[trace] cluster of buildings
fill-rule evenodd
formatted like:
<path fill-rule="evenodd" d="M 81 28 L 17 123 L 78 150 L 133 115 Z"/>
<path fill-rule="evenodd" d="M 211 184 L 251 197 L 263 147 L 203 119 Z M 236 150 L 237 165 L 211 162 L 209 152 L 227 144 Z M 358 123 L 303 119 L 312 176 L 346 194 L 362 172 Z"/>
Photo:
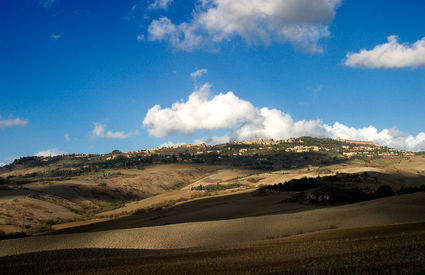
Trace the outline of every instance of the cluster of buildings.
<path fill-rule="evenodd" d="M 313 152 L 326 151 L 324 150 L 329 151 L 329 149 L 328 148 L 324 148 L 316 146 L 296 146 L 292 147 L 285 149 L 285 152 Z"/>
<path fill-rule="evenodd" d="M 351 144 L 357 144 L 373 146 L 377 147 L 378 145 L 377 143 L 369 141 L 360 141 L 354 140 L 342 139 L 338 137 L 336 139 L 337 141 Z"/>
<path fill-rule="evenodd" d="M 254 139 L 250 140 L 242 141 L 234 141 L 231 143 L 235 144 L 254 145 L 277 145 L 283 143 L 292 143 L 296 142 L 300 143 L 304 143 L 305 142 L 300 139 L 296 139 L 292 138 L 285 140 L 278 140 L 276 141 L 270 138 L 267 139 L 259 138 L 258 139 L 256 135 L 255 134 Z"/>
<path fill-rule="evenodd" d="M 375 142 L 351 140 L 336 138 L 336 141 L 346 143 L 345 145 L 333 146 L 329 146 L 303 145 L 304 141 L 300 138 L 292 138 L 285 140 L 281 140 L 275 141 L 271 138 L 267 139 L 259 138 L 255 135 L 254 139 L 245 141 L 234 141 L 229 143 L 227 149 L 223 148 L 224 151 L 215 149 L 205 144 L 182 144 L 159 148 L 157 148 L 120 153 L 120 155 L 129 158 L 135 155 L 141 154 L 144 156 L 149 156 L 157 153 L 161 153 L 163 149 L 189 149 L 186 152 L 193 156 L 197 156 L 206 154 L 213 153 L 237 156 L 238 155 L 254 154 L 255 150 L 253 151 L 248 148 L 235 148 L 230 145 L 260 145 L 259 150 L 268 149 L 270 150 L 274 148 L 273 145 L 289 144 L 294 143 L 295 146 L 290 147 L 284 146 L 286 152 L 293 152 L 298 153 L 309 152 L 332 151 L 341 153 L 344 158 L 353 158 L 357 156 L 378 157 L 413 156 L 416 154 L 406 151 L 402 151 L 380 147 Z M 111 155 L 108 154 L 106 160 L 114 160 L 117 156 L 113 154 Z M 89 155 L 80 155 L 79 157 L 86 157 Z M 167 155 L 167 151 L 163 153 Z"/>

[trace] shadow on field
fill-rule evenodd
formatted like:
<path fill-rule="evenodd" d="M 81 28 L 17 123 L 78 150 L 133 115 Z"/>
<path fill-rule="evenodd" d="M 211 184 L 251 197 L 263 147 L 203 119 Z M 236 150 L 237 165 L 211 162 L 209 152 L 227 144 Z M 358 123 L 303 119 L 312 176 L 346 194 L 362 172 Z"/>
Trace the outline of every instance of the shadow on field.
<path fill-rule="evenodd" d="M 254 192 L 239 194 L 200 199 L 168 207 L 165 202 L 163 206 L 157 206 L 147 210 L 143 209 L 131 215 L 111 220 L 75 227 L 67 228 L 49 233 L 50 234 L 58 234 L 92 232 L 119 229 L 125 229 L 193 222 L 213 221 L 276 214 L 282 214 L 293 213 L 325 207 L 331 207 L 330 205 L 326 206 L 304 202 L 289 202 L 288 198 L 293 196 L 294 192 L 272 192 L 262 195 L 254 195 Z M 396 193 L 402 186 L 417 186 L 424 183 L 425 177 L 417 175 L 406 175 L 386 174 L 375 172 L 367 172 L 368 176 L 363 180 L 360 178 L 350 176 L 344 178 L 344 174 L 339 174 L 340 182 L 333 183 L 348 188 L 356 187 L 370 190 L 375 189 L 381 185 L 390 185 Z M 337 206 L 341 204 L 334 204 L 333 206 Z"/>
<path fill-rule="evenodd" d="M 251 193 L 247 193 L 202 199 L 180 204 L 167 208 L 158 207 L 147 211 L 140 211 L 132 215 L 107 221 L 90 224 L 76 227 L 68 228 L 52 232 L 50 234 L 57 234 L 76 233 L 100 231 L 118 229 L 124 229 L 173 224 L 189 222 L 195 222 L 221 220 L 248 217 L 273 214 L 294 213 L 311 209 L 317 208 L 317 206 L 297 203 L 282 203 L 281 201 L 291 196 L 286 193 L 278 193 L 265 196 L 255 196 Z"/>
<path fill-rule="evenodd" d="M 406 224 L 324 231 L 313 234 L 229 246 L 224 244 L 220 247 L 183 249 L 179 250 L 100 249 L 79 249 L 61 250 L 0 257 L 0 274 L 22 274 L 26 273 L 39 274 L 65 273 L 76 274 L 90 273 L 103 274 L 123 273 L 140 274 L 151 274 L 166 273 L 185 274 L 208 273 L 212 274 L 225 273 L 231 274 L 252 273 L 319 274 L 415 274 L 425 271 L 425 223 Z"/>

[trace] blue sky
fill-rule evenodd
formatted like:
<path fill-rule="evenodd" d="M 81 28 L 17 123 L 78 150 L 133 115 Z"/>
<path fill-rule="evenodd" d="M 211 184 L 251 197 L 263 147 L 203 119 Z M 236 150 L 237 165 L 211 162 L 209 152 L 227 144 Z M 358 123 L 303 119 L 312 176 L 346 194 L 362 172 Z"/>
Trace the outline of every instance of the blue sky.
<path fill-rule="evenodd" d="M 169 142 L 215 142 L 238 138 L 243 139 L 255 134 L 277 138 L 306 134 L 321 136 L 354 138 L 374 140 L 382 144 L 410 150 L 425 150 L 425 66 L 424 50 L 425 2 L 418 0 L 407 1 L 319 0 L 269 0 L 267 8 L 264 1 L 248 0 L 243 6 L 253 9 L 247 13 L 227 0 L 208 0 L 203 7 L 199 1 L 148 1 L 8 0 L 0 2 L 0 163 L 18 157 L 49 150 L 71 153 L 103 153 L 117 149 L 124 151 L 154 147 Z M 190 73 L 200 69 L 209 71 L 198 77 L 191 77 Z M 146 115 L 158 103 L 161 107 Z M 195 90 L 197 97 L 188 98 Z M 169 109 L 176 102 L 182 105 Z M 387 40 L 392 34 L 398 37 Z"/>

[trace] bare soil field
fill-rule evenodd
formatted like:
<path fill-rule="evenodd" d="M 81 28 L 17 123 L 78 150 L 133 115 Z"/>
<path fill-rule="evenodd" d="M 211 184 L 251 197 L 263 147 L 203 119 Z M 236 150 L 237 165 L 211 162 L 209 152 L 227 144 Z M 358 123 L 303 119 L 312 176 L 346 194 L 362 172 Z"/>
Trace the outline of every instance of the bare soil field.
<path fill-rule="evenodd" d="M 0 241 L 0 256 L 19 254 L 52 250 L 83 248 L 149 249 L 175 249 L 195 247 L 205 247 L 270 239 L 321 231 L 334 228 L 343 229 L 406 223 L 425 221 L 425 192 L 386 198 L 348 205 L 304 211 L 295 213 L 268 215 L 225 220 L 198 222 L 191 222 L 158 226 L 109 230 L 85 233 L 50 235 Z M 120 227 L 118 219 L 115 228 Z M 126 228 L 125 221 L 122 228 Z"/>
<path fill-rule="evenodd" d="M 409 224 L 380 226 L 349 229 L 337 229 L 283 238 L 238 244 L 224 245 L 207 248 L 196 248 L 176 250 L 107 249 L 68 249 L 31 253 L 4 257 L 0 257 L 0 274 L 21 274 L 25 273 L 50 274 L 197 274 L 276 274 L 384 274 L 422 274 L 425 269 L 425 223 L 411 223 Z"/>
<path fill-rule="evenodd" d="M 262 186 L 300 178 L 333 175 L 340 173 L 364 173 L 376 179 L 371 185 L 389 184 L 395 191 L 402 186 L 418 186 L 425 183 L 425 157 L 418 156 L 406 159 L 346 162 L 322 167 L 308 166 L 302 168 L 277 171 L 246 170 L 220 166 L 172 164 L 152 165 L 142 170 L 134 169 L 113 170 L 87 174 L 60 181 L 35 181 L 18 188 L 0 190 L 0 230 L 7 232 L 19 231 L 23 216 L 25 224 L 59 217 L 76 221 L 53 225 L 54 231 L 44 235 L 0 241 L 0 274 L 45 273 L 146 273 L 226 273 L 230 274 L 287 273 L 319 274 L 324 273 L 409 273 L 425 271 L 425 191 L 339 206 L 322 205 L 305 202 L 286 202 L 292 194 L 281 192 L 254 196 L 253 191 Z M 218 191 L 192 190 L 192 186 L 229 185 L 236 183 L 238 187 Z"/>

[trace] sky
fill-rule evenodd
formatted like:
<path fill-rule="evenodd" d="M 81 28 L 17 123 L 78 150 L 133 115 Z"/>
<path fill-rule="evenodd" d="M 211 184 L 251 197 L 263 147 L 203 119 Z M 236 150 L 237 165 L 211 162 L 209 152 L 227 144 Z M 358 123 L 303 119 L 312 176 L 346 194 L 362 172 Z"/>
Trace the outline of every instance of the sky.
<path fill-rule="evenodd" d="M 3 0 L 0 4 L 0 165 L 22 156 L 70 153 L 108 153 L 115 149 L 129 151 L 182 143 L 220 143 L 238 139 L 252 139 L 255 135 L 265 138 L 283 139 L 305 135 L 323 137 L 369 140 L 394 148 L 418 151 L 425 151 L 425 2 L 420 0 L 403 1 L 329 0 L 129 0 L 113 1 L 91 0 Z"/>

